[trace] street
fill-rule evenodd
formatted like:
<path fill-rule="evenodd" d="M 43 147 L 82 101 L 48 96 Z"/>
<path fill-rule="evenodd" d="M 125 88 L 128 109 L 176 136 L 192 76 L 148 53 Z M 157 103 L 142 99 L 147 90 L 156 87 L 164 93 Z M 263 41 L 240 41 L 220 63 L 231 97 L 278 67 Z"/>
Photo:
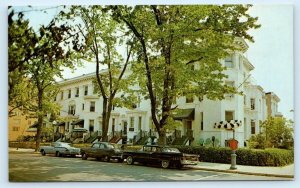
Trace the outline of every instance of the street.
<path fill-rule="evenodd" d="M 211 180 L 280 180 L 278 179 L 286 180 L 290 179 L 272 177 L 258 176 L 213 172 L 191 169 L 188 167 L 180 170 L 176 169 L 163 169 L 157 166 L 143 166 L 138 164 L 132 165 L 128 165 L 125 163 L 118 163 L 114 161 L 108 162 L 97 161 L 91 158 L 87 160 L 83 160 L 80 158 L 68 158 L 66 157 L 60 158 L 52 156 L 42 156 L 38 153 L 27 152 L 9 151 L 9 181 L 14 182 L 46 182 L 69 181 L 188 181 Z"/>

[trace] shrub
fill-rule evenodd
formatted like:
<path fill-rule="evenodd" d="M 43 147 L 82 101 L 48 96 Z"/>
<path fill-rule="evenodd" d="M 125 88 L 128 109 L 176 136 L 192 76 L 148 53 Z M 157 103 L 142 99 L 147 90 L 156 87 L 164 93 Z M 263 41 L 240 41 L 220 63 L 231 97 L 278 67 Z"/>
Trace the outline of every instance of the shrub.
<path fill-rule="evenodd" d="M 275 149 L 267 149 L 263 150 L 259 149 L 249 149 L 241 148 L 236 151 L 237 157 L 237 164 L 241 165 L 260 166 L 284 166 L 290 164 L 294 162 L 294 154 L 293 150 Z M 209 162 L 222 163 L 226 163 L 230 164 L 231 160 L 231 154 L 232 152 L 230 148 L 211 148 L 213 147 L 208 148 L 201 146 L 176 146 L 181 152 L 191 154 L 196 154 L 200 155 L 199 161 Z"/>

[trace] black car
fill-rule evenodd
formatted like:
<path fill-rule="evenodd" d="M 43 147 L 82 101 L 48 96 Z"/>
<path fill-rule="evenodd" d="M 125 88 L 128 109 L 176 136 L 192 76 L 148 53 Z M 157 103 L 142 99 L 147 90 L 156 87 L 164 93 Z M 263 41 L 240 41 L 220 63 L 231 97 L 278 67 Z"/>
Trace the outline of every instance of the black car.
<path fill-rule="evenodd" d="M 130 164 L 134 164 L 134 162 L 138 162 L 144 164 L 160 164 L 162 168 L 168 168 L 171 166 L 178 167 L 176 168 L 181 168 L 185 165 L 195 165 L 199 161 L 199 157 L 198 155 L 186 154 L 180 152 L 177 148 L 164 146 L 152 145 L 146 145 L 139 151 L 124 151 L 123 154 L 123 159 L 126 159 L 127 164 L 132 165 Z"/>
<path fill-rule="evenodd" d="M 110 142 L 97 142 L 93 144 L 88 148 L 82 148 L 81 151 L 82 160 L 86 160 L 88 157 L 97 158 L 95 159 L 99 160 L 103 159 L 105 161 L 109 162 L 111 158 L 112 159 L 117 159 L 119 163 L 120 162 L 123 162 L 122 156 L 122 152 L 120 146 L 116 144 L 108 143 Z"/>

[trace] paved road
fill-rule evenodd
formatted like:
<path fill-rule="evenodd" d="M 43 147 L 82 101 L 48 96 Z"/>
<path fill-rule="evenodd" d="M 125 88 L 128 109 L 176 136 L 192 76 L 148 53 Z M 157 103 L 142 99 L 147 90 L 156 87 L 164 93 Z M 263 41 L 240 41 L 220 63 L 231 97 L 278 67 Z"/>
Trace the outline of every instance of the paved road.
<path fill-rule="evenodd" d="M 227 173 L 209 172 L 207 171 L 195 170 L 187 168 L 181 170 L 175 169 L 163 169 L 153 166 L 131 165 L 124 163 L 110 162 L 110 163 L 98 161 L 93 159 L 83 160 L 80 158 L 60 158 L 52 156 L 41 156 L 39 153 L 35 153 L 13 151 L 9 153 L 9 180 L 12 182 L 41 182 L 64 181 L 177 181 L 188 181 L 211 180 L 279 180 L 279 178 L 258 176 L 243 175 Z M 282 178 L 280 179 L 284 180 L 286 179 Z"/>

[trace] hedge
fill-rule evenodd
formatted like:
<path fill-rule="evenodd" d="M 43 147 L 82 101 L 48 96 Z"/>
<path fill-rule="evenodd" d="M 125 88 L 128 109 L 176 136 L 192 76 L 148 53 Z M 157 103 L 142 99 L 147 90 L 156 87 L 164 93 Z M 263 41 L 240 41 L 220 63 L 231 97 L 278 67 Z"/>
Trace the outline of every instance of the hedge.
<path fill-rule="evenodd" d="M 277 149 L 273 148 L 263 150 L 253 149 L 247 149 L 241 148 L 236 151 L 237 157 L 237 164 L 241 165 L 260 166 L 283 166 L 294 163 L 294 150 Z M 231 164 L 231 155 L 232 151 L 228 148 L 211 148 L 213 147 L 208 148 L 200 146 L 174 146 L 184 153 L 191 154 L 196 154 L 200 155 L 199 161 L 207 162 L 222 163 Z"/>

